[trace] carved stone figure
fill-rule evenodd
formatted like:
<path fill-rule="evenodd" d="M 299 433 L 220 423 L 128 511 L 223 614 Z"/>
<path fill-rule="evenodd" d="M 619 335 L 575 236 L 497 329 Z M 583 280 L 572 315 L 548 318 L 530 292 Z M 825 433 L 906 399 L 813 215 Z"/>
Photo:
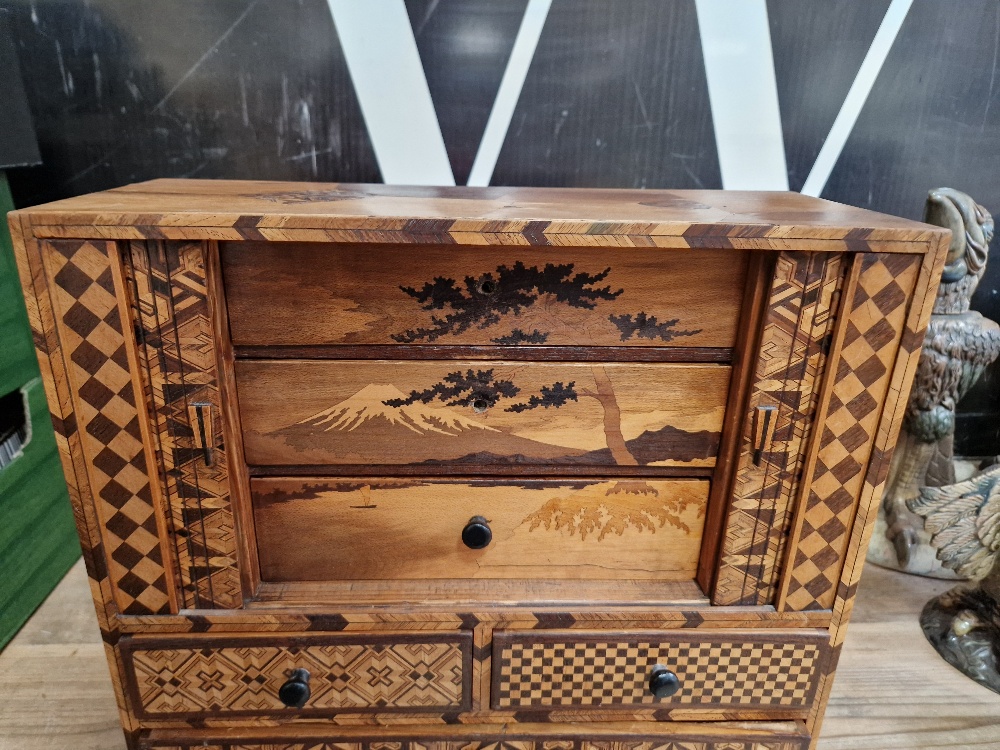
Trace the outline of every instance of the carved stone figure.
<path fill-rule="evenodd" d="M 921 615 L 921 624 L 927 638 L 943 658 L 971 678 L 1000 694 L 1000 673 L 997 668 L 1000 651 L 1000 516 L 1000 462 L 972 479 L 945 487 L 921 489 L 919 497 L 909 502 L 909 509 L 925 519 L 925 527 L 943 565 L 978 584 L 962 584 L 928 602 Z"/>
<path fill-rule="evenodd" d="M 908 509 L 907 503 L 919 497 L 921 487 L 950 485 L 956 481 L 953 454 L 956 405 L 1000 353 L 1000 325 L 969 309 L 970 300 L 985 270 L 989 243 L 993 235 L 994 225 L 991 215 L 968 195 L 947 187 L 929 192 L 924 221 L 951 229 L 952 239 L 899 440 L 891 467 L 883 504 L 886 537 L 893 547 L 889 551 L 883 542 L 881 560 L 877 545 L 868 557 L 880 564 L 893 563 L 910 572 L 934 573 L 915 565 L 916 552 L 922 546 L 928 560 L 933 560 L 929 547 L 930 537 L 921 520 Z M 894 553 L 895 559 L 885 560 Z"/>

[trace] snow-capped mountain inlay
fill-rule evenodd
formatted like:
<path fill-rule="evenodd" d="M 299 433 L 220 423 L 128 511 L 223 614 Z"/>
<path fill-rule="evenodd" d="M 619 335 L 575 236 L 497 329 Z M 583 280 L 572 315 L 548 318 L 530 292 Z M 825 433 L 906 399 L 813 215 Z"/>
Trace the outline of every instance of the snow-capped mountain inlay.
<path fill-rule="evenodd" d="M 383 401 L 406 398 L 405 394 L 393 385 L 369 384 L 349 398 L 296 423 L 321 427 L 324 432 L 336 430 L 351 431 L 373 420 L 383 420 L 391 425 L 400 425 L 418 434 L 433 433 L 454 436 L 466 430 L 474 429 L 497 432 L 497 430 L 467 417 L 454 409 L 418 404 L 395 407 L 386 405 Z"/>

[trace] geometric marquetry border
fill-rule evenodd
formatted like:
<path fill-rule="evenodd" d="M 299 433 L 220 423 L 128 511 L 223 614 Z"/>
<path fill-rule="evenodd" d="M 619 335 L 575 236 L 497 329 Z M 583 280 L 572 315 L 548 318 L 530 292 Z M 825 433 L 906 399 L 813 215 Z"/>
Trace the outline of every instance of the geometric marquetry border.
<path fill-rule="evenodd" d="M 762 605 L 772 602 L 774 588 L 813 421 L 813 416 L 846 265 L 843 255 L 784 252 L 778 256 L 769 291 L 757 354 L 754 378 L 747 403 L 741 444 L 712 598 L 715 605 Z M 752 444 L 754 436 L 754 410 L 761 405 L 775 408 L 775 427 L 769 450 L 764 451 L 756 461 Z"/>
<path fill-rule="evenodd" d="M 629 730 L 588 727 L 589 731 L 552 725 L 536 725 L 520 732 L 516 725 L 500 731 L 494 726 L 470 725 L 459 729 L 409 728 L 404 737 L 398 729 L 386 728 L 375 730 L 363 728 L 349 732 L 339 729 L 321 733 L 299 731 L 290 736 L 274 732 L 255 733 L 254 739 L 243 740 L 206 732 L 174 739 L 163 737 L 141 743 L 141 747 L 162 750 L 430 750 L 616 750 L 806 750 L 810 743 L 808 737 L 798 734 L 767 738 L 743 728 L 722 726 L 713 730 L 688 724 L 657 732 L 638 729 Z"/>
<path fill-rule="evenodd" d="M 128 639 L 121 641 L 128 687 L 139 717 L 178 720 L 218 719 L 223 717 L 330 716 L 339 713 L 358 715 L 426 714 L 457 713 L 472 709 L 472 634 L 466 631 L 453 633 L 362 635 L 272 635 L 263 639 L 242 637 L 183 639 Z M 278 690 L 294 670 L 301 667 L 310 673 L 310 696 L 304 708 L 291 711 L 278 700 Z"/>
<path fill-rule="evenodd" d="M 48 281 L 47 289 L 62 350 L 61 364 L 71 394 L 56 424 L 57 430 L 78 432 L 79 442 L 71 442 L 82 455 L 87 486 L 79 488 L 93 506 L 103 546 L 103 558 L 118 612 L 129 616 L 171 612 L 172 579 L 165 568 L 159 528 L 162 522 L 157 505 L 157 488 L 152 482 L 143 435 L 145 420 L 134 364 L 130 322 L 123 323 L 121 277 L 115 244 L 85 241 L 54 241 L 40 245 L 41 257 Z"/>
<path fill-rule="evenodd" d="M 814 467 L 807 495 L 793 529 L 792 552 L 783 587 L 781 607 L 792 610 L 831 609 L 833 603 L 863 481 L 900 343 L 903 338 L 910 298 L 920 269 L 921 256 L 872 254 L 859 257 L 860 266 L 831 363 L 829 393 L 817 418 L 822 421 Z"/>
<path fill-rule="evenodd" d="M 203 243 L 135 241 L 122 246 L 133 321 L 140 340 L 139 357 L 160 480 L 165 498 L 171 550 L 180 579 L 179 594 L 186 609 L 240 608 L 242 599 L 226 451 L 223 436 L 213 325 L 209 307 Z M 200 434 L 208 435 L 211 445 L 202 446 Z M 202 425 L 192 424 L 200 413 Z"/>

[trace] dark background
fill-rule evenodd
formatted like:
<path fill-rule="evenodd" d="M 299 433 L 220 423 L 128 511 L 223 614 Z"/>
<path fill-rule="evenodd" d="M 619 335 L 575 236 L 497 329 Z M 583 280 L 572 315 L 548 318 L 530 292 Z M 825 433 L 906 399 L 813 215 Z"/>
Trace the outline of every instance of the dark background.
<path fill-rule="evenodd" d="M 236 178 L 380 182 L 380 173 L 326 2 L 319 0 L 2 0 L 18 53 L 44 165 L 8 172 L 17 205 L 25 206 L 156 177 Z M 494 184 L 668 188 L 722 188 L 694 0 L 554 0 L 493 175 Z M 1000 3 L 995 0 L 915 0 L 822 195 L 833 200 L 919 220 L 927 189 L 946 185 L 968 192 L 995 214 L 1000 214 Z M 888 6 L 888 0 L 768 0 L 768 11 L 790 186 L 800 190 Z M 406 4 L 455 178 L 465 183 L 528 0 L 407 0 Z M 957 449 L 966 456 L 1000 453 L 1000 367 L 994 366 L 961 405 Z M 1000 240 L 994 240 L 988 269 L 972 307 L 1000 320 Z M 490 42 L 462 45 L 470 28 Z"/>

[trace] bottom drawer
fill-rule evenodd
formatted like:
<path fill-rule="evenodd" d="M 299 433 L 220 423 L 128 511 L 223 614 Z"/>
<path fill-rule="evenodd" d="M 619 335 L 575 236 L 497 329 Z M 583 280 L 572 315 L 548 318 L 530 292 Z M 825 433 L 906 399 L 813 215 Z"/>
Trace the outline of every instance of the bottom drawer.
<path fill-rule="evenodd" d="M 538 724 L 349 727 L 342 726 L 279 728 L 258 728 L 247 730 L 189 730 L 181 732 L 151 731 L 140 740 L 139 747 L 143 750 L 297 750 L 332 750 L 336 748 L 381 748 L 385 750 L 493 750 L 497 748 L 516 748 L 520 750 L 642 750 L 658 749 L 723 750 L 807 750 L 810 736 L 798 722 L 629 723 L 603 722 L 598 724 L 572 725 L 554 723 Z"/>
<path fill-rule="evenodd" d="M 277 477 L 251 479 L 257 547 L 262 580 L 269 582 L 411 579 L 606 579 L 692 581 L 696 573 L 709 491 L 709 481 L 686 479 L 617 479 L 581 478 L 557 480 L 475 479 L 425 478 L 421 479 Z M 482 547 L 471 547 L 463 539 L 463 528 L 478 516 L 491 530 Z"/>
<path fill-rule="evenodd" d="M 718 631 L 710 632 L 670 631 L 609 633 L 514 631 L 496 632 L 493 645 L 491 705 L 494 709 L 524 711 L 566 709 L 664 708 L 738 715 L 743 709 L 754 716 L 764 713 L 792 719 L 806 714 L 812 702 L 828 656 L 828 635 L 825 630 L 796 631 Z M 654 694 L 655 674 L 660 695 Z"/>
<path fill-rule="evenodd" d="M 471 704 L 471 633 L 407 634 L 295 636 L 277 635 L 206 638 L 136 638 L 122 642 L 127 679 L 140 718 L 197 718 L 283 714 L 290 717 L 300 715 L 329 715 L 335 713 L 453 711 L 468 710 Z M 278 693 L 300 668 L 308 671 L 309 696 L 301 708 L 288 708 Z"/>

